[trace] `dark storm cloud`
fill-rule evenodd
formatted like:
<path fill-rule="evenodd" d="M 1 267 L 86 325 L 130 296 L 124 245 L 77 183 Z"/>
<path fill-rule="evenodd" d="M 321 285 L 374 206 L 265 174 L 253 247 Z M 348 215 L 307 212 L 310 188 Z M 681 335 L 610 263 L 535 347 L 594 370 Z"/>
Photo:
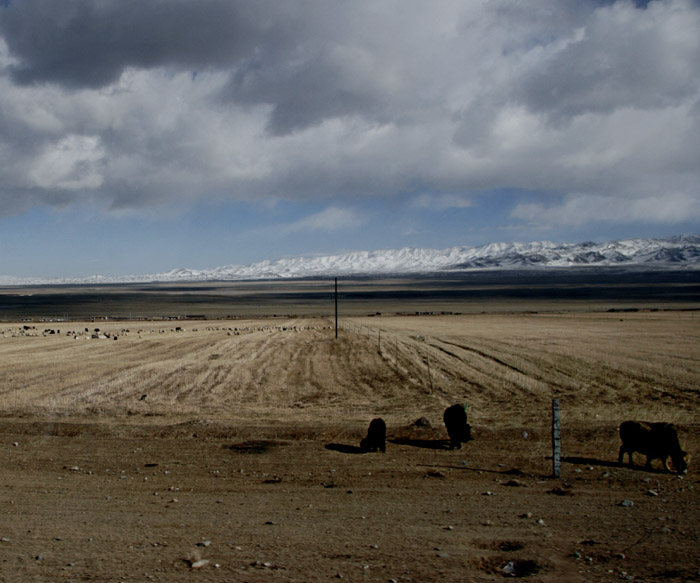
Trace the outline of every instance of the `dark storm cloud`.
<path fill-rule="evenodd" d="M 9 67 L 13 80 L 21 84 L 50 83 L 69 88 L 101 88 L 116 82 L 127 68 L 187 70 L 221 70 L 229 72 L 232 79 L 220 96 L 228 102 L 244 105 L 269 104 L 273 107 L 267 128 L 273 135 L 282 135 L 320 123 L 324 119 L 357 114 L 385 122 L 394 96 L 382 92 L 383 79 L 390 71 L 383 69 L 387 45 L 402 46 L 403 26 L 413 22 L 402 17 L 392 24 L 394 3 L 371 9 L 380 19 L 381 35 L 373 22 L 344 2 L 236 2 L 228 0 L 158 0 L 150 2 L 139 0 L 78 0 L 66 3 L 49 0 L 28 0 L 11 3 L 0 18 L 0 31 L 17 63 Z"/>
<path fill-rule="evenodd" d="M 3 11 L 0 29 L 10 51 L 20 62 L 11 68 L 13 77 L 19 83 L 53 82 L 64 86 L 98 88 L 116 82 L 126 67 L 148 68 L 173 66 L 194 68 L 227 67 L 254 46 L 277 42 L 287 33 L 267 23 L 263 15 L 270 5 L 264 1 L 252 3 L 221 0 L 154 0 L 82 0 L 63 2 L 48 0 L 24 0 L 10 3 Z"/>
<path fill-rule="evenodd" d="M 274 105 L 267 126 L 271 134 L 280 136 L 315 125 L 325 119 L 342 117 L 355 114 L 380 122 L 388 121 L 390 116 L 383 106 L 384 97 L 381 92 L 380 83 L 375 77 L 373 58 L 356 51 L 330 48 L 327 52 L 316 54 L 300 63 L 294 63 L 293 55 L 276 67 L 267 68 L 264 64 L 243 67 L 234 74 L 225 92 L 225 97 L 235 103 L 252 105 L 262 103 Z"/>

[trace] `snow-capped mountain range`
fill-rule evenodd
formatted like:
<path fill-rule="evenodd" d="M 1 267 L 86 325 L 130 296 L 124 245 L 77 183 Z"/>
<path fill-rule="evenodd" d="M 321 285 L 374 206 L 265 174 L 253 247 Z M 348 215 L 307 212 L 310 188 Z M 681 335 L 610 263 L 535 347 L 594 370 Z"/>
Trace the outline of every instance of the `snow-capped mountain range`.
<path fill-rule="evenodd" d="M 47 279 L 0 277 L 0 285 L 75 284 L 94 284 L 150 282 L 170 282 L 278 279 L 347 276 L 366 276 L 442 273 L 469 271 L 507 269 L 511 270 L 560 268 L 625 267 L 644 269 L 700 269 L 700 236 L 686 235 L 662 239 L 639 238 L 601 243 L 587 242 L 576 244 L 546 242 L 514 243 L 494 243 L 473 247 L 462 246 L 441 250 L 408 247 L 394 250 L 362 251 L 323 256 L 284 258 L 272 261 L 268 260 L 244 266 L 232 265 L 200 270 L 181 268 L 151 275 L 129 275 L 109 277 L 97 275 L 86 278 Z"/>

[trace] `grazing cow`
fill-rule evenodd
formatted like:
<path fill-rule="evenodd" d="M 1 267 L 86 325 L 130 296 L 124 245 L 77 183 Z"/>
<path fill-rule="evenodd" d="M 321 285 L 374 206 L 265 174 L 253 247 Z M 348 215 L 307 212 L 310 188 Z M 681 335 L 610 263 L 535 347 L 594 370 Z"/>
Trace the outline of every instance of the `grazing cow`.
<path fill-rule="evenodd" d="M 444 411 L 443 420 L 450 439 L 450 449 L 461 449 L 461 443 L 472 440 L 471 431 L 471 427 L 467 422 L 467 416 L 465 407 L 460 404 L 456 404 L 449 407 Z"/>
<path fill-rule="evenodd" d="M 370 423 L 366 438 L 361 440 L 360 447 L 363 451 L 370 452 L 378 451 L 385 452 L 386 450 L 386 425 L 382 418 L 375 418 Z"/>
<path fill-rule="evenodd" d="M 620 426 L 619 431 L 622 444 L 619 451 L 618 462 L 622 465 L 624 454 L 628 454 L 630 467 L 634 465 L 633 458 L 633 453 L 638 452 L 647 456 L 646 463 L 646 468 L 651 470 L 651 460 L 656 459 L 661 459 L 664 468 L 668 471 L 667 458 L 671 457 L 676 473 L 687 473 L 687 453 L 681 450 L 676 429 L 671 423 L 651 423 L 631 421 L 625 421 Z"/>

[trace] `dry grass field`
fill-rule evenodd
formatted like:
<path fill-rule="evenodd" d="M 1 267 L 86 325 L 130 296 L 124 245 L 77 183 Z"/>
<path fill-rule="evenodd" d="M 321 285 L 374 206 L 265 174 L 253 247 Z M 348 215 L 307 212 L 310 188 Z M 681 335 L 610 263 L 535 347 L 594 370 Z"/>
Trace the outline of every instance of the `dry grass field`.
<path fill-rule="evenodd" d="M 237 423 L 259 418 L 271 423 L 353 424 L 377 413 L 406 421 L 438 411 L 454 402 L 469 402 L 475 424 L 519 425 L 545 413 L 553 397 L 562 399 L 569 422 L 617 422 L 623 408 L 627 417 L 659 415 L 681 424 L 696 421 L 700 372 L 700 316 L 695 312 L 510 314 L 343 318 L 336 340 L 333 321 L 325 318 L 273 319 L 193 322 L 82 322 L 0 326 L 1 410 L 5 415 L 135 418 L 203 418 Z"/>
<path fill-rule="evenodd" d="M 342 317 L 337 340 L 330 318 L 313 317 L 188 321 L 0 323 L 0 454 L 4 469 L 0 489 L 0 581 L 496 581 L 515 577 L 535 581 L 690 581 L 700 579 L 700 474 L 692 460 L 688 476 L 617 465 L 617 425 L 627 419 L 674 421 L 687 451 L 700 454 L 700 317 L 695 311 L 640 311 L 636 312 L 552 311 L 544 312 L 414 316 Z M 441 416 L 447 405 L 467 402 L 475 439 L 460 450 L 447 450 Z M 551 400 L 561 401 L 564 458 L 562 479 L 551 479 Z M 361 454 L 357 447 L 372 417 L 386 420 L 389 439 L 386 453 Z M 412 425 L 423 416 L 433 427 Z"/>

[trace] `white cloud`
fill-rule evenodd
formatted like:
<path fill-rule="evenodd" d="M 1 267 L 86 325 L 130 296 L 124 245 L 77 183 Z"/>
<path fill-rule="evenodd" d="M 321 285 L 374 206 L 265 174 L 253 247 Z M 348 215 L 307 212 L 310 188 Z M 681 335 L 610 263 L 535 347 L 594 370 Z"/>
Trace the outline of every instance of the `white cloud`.
<path fill-rule="evenodd" d="M 411 202 L 411 206 L 418 209 L 422 209 L 440 211 L 451 209 L 459 209 L 468 208 L 474 206 L 474 202 L 469 198 L 463 195 L 455 194 L 422 194 L 414 197 Z"/>
<path fill-rule="evenodd" d="M 357 226 L 362 218 L 348 209 L 355 197 L 402 197 L 415 209 L 463 208 L 487 190 L 509 188 L 553 193 L 585 207 L 587 220 L 603 220 L 615 209 L 639 208 L 638 214 L 670 222 L 682 212 L 658 215 L 642 211 L 665 192 L 679 193 L 678 204 L 696 208 L 700 193 L 700 5 L 689 0 L 659 0 L 637 9 L 633 2 L 585 3 L 574 0 L 545 0 L 534 5 L 501 0 L 475 2 L 403 0 L 363 3 L 318 1 L 240 3 L 216 0 L 187 3 L 104 2 L 93 11 L 89 2 L 56 3 L 25 0 L 0 9 L 0 215 L 16 212 L 30 204 L 93 204 L 122 213 L 207 198 L 313 200 L 329 206 L 319 224 L 310 217 L 306 229 L 334 223 Z M 515 215 L 529 214 L 520 206 Z"/>
<path fill-rule="evenodd" d="M 103 179 L 99 170 L 99 162 L 104 158 L 104 151 L 100 144 L 99 138 L 95 136 L 68 135 L 57 143 L 49 145 L 36 159 L 29 176 L 30 182 L 44 189 L 83 190 L 95 189 L 102 185 Z"/>
<path fill-rule="evenodd" d="M 699 81 L 692 73 L 697 72 L 700 43 L 697 32 L 700 28 L 700 16 L 690 0 L 650 2 L 646 9 L 639 9 L 631 2 L 617 2 L 607 6 L 601 6 L 587 17 L 582 28 L 574 31 L 577 36 L 570 42 L 537 46 L 537 58 L 528 63 L 514 81 L 513 88 L 515 97 L 529 108 L 557 121 L 588 113 L 610 113 L 621 107 L 640 109 L 654 109 L 678 105 L 697 94 Z"/>
<path fill-rule="evenodd" d="M 328 207 L 320 212 L 310 215 L 293 223 L 281 226 L 276 228 L 277 231 L 284 234 L 307 231 L 320 231 L 331 232 L 339 230 L 355 229 L 367 221 L 366 217 L 355 210 L 350 208 L 334 207 Z"/>
<path fill-rule="evenodd" d="M 624 223 L 634 222 L 671 223 L 700 220 L 700 201 L 695 197 L 680 193 L 670 193 L 660 196 L 641 198 L 614 198 L 594 196 L 574 195 L 568 197 L 560 204 L 549 205 L 528 203 L 516 206 L 511 213 L 512 218 L 523 220 L 535 228 L 555 228 L 563 226 L 580 226 L 588 223 L 601 222 Z"/>

